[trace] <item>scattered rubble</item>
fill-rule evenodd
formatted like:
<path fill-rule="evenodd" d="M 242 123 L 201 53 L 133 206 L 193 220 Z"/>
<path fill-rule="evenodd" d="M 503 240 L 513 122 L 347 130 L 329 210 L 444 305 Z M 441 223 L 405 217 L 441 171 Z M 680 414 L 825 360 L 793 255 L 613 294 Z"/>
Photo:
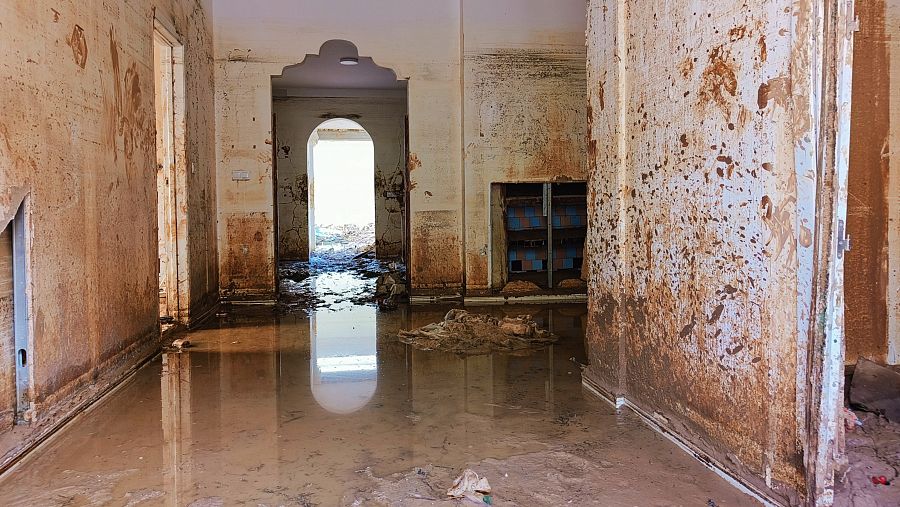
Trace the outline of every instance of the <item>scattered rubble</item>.
<path fill-rule="evenodd" d="M 498 350 L 503 351 L 514 351 L 533 348 L 538 348 L 557 341 L 557 337 L 548 331 L 540 328 L 530 315 L 522 315 L 515 317 L 506 317 L 499 319 L 490 315 L 470 313 L 464 310 L 452 309 L 446 315 L 443 321 L 427 325 L 412 331 L 400 331 L 399 340 L 422 350 L 435 350 L 451 352 L 464 355 L 479 355 Z"/>
<path fill-rule="evenodd" d="M 896 482 L 900 474 L 900 373 L 860 357 L 854 368 L 847 395 L 850 407 L 843 410 L 843 420 L 845 431 L 846 469 L 837 476 L 834 505 L 839 507 L 860 506 L 889 506 L 900 505 L 900 485 Z"/>
<path fill-rule="evenodd" d="M 279 264 L 279 312 L 286 313 L 338 307 L 346 303 L 362 305 L 376 304 L 383 310 L 393 309 L 407 298 L 406 266 L 400 262 L 375 259 L 374 250 L 359 252 L 355 250 L 316 251 L 309 261 L 287 261 Z"/>
<path fill-rule="evenodd" d="M 373 222 L 362 226 L 354 224 L 326 225 L 316 226 L 316 246 L 315 250 L 334 251 L 348 251 L 363 252 L 369 250 L 374 250 L 375 238 L 375 226 Z"/>
<path fill-rule="evenodd" d="M 854 416 L 858 422 L 852 422 L 853 428 L 846 431 L 847 470 L 836 476 L 837 482 L 834 506 L 839 507 L 862 506 L 891 506 L 900 505 L 900 484 L 897 480 L 900 475 L 900 425 L 874 413 L 856 412 Z M 845 415 L 845 424 L 848 419 Z"/>

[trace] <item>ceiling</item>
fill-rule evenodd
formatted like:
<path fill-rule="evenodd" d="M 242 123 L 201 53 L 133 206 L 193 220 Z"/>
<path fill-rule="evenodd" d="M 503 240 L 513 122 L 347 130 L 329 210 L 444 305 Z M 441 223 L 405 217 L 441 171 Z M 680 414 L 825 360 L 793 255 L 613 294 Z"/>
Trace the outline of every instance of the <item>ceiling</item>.
<path fill-rule="evenodd" d="M 371 57 L 358 57 L 358 50 L 355 45 L 345 40 L 329 40 L 322 45 L 318 55 L 307 54 L 302 62 L 284 68 L 281 76 L 273 76 L 272 81 L 273 89 L 284 91 L 294 89 L 347 89 L 392 90 L 406 88 L 406 80 L 397 80 L 396 74 L 390 69 L 377 66 Z M 343 57 L 357 57 L 360 62 L 354 66 L 341 65 L 339 60 Z"/>

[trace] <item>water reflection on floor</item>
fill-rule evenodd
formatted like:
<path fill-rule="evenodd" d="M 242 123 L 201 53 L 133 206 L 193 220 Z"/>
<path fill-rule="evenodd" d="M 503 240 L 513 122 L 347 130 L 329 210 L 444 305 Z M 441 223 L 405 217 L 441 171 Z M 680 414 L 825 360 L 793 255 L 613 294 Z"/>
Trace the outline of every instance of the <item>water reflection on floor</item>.
<path fill-rule="evenodd" d="M 373 479 L 432 464 L 451 473 L 491 457 L 500 476 L 489 477 L 499 505 L 527 487 L 541 488 L 541 480 L 554 480 L 564 493 L 534 497 L 518 505 L 558 505 L 560 494 L 568 495 L 570 505 L 708 505 L 734 505 L 750 503 L 724 482 L 647 429 L 631 415 L 620 415 L 582 389 L 578 364 L 585 362 L 583 343 L 585 312 L 584 306 L 495 307 L 471 310 L 503 314 L 530 313 L 562 338 L 558 344 L 524 355 L 491 355 L 462 358 L 453 355 L 415 350 L 397 341 L 395 333 L 441 319 L 448 307 L 407 307 L 385 314 L 373 307 L 348 305 L 301 315 L 233 314 L 189 335 L 195 347 L 183 353 L 165 353 L 141 370 L 132 380 L 81 417 L 0 481 L 0 505 L 351 505 L 358 492 L 372 492 Z M 553 451 L 555 456 L 578 456 L 579 461 L 554 467 L 552 473 L 530 473 L 501 460 Z M 396 505 L 410 505 L 401 497 Z"/>

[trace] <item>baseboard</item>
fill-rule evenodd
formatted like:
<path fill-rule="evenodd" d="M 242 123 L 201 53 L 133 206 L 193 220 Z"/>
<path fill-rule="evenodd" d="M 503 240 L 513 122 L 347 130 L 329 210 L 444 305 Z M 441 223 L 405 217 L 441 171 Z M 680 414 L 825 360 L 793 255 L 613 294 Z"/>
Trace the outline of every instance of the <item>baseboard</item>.
<path fill-rule="evenodd" d="M 547 294 L 545 295 L 507 296 L 466 296 L 464 299 L 464 304 L 469 305 L 493 305 L 516 304 L 541 304 L 564 303 L 587 303 L 587 294 Z"/>
<path fill-rule="evenodd" d="M 724 465 L 704 451 L 677 433 L 662 425 L 651 415 L 625 397 L 615 395 L 587 377 L 582 376 L 582 385 L 590 392 L 618 410 L 625 406 L 640 417 L 648 426 L 698 461 L 739 490 L 752 497 L 766 507 L 775 507 L 784 506 L 784 503 L 771 497 L 768 493 L 732 474 Z"/>

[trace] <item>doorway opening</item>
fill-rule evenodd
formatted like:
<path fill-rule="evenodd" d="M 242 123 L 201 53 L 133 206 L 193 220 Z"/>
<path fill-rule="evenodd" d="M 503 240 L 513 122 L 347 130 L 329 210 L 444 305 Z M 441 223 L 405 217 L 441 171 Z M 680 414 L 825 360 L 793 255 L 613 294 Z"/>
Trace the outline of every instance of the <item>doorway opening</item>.
<path fill-rule="evenodd" d="M 370 57 L 360 56 L 355 44 L 344 40 L 327 40 L 316 54 L 307 54 L 301 63 L 285 67 L 280 75 L 272 76 L 273 164 L 275 203 L 275 237 L 279 300 L 289 307 L 324 307 L 342 298 L 324 297 L 329 290 L 360 302 L 399 293 L 405 298 L 406 259 L 408 254 L 408 190 L 407 79 L 400 79 L 392 69 L 378 66 Z"/>
<path fill-rule="evenodd" d="M 185 211 L 180 209 L 179 204 L 184 202 L 185 181 L 186 177 L 184 136 L 185 132 L 184 51 L 173 31 L 166 28 L 157 20 L 153 36 L 157 175 L 157 209 L 159 276 L 159 311 L 161 323 L 168 324 L 187 319 L 186 277 L 186 228 Z"/>
<path fill-rule="evenodd" d="M 346 119 L 332 119 L 321 123 L 310 136 L 307 147 L 309 193 L 308 220 L 310 256 L 318 252 L 352 251 L 358 253 L 375 249 L 375 204 L 374 145 L 368 132 L 356 122 Z"/>
<path fill-rule="evenodd" d="M 0 392 L 4 396 L 2 413 L 0 411 L 0 424 L 6 426 L 29 421 L 32 350 L 28 320 L 27 279 L 27 243 L 25 217 L 25 205 L 23 201 L 17 209 L 12 219 L 0 232 L 0 338 L 2 342 L 3 357 L 7 357 L 0 381 Z"/>

